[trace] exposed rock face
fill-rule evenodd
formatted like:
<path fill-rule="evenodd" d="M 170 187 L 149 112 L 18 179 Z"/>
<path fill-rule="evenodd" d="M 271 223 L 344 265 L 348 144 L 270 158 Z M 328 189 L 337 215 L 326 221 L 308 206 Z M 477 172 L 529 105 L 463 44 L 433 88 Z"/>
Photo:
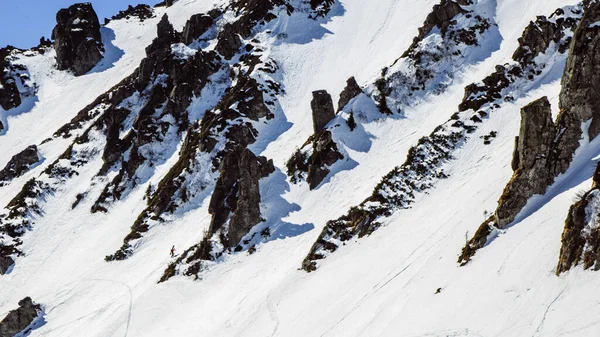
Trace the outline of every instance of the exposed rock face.
<path fill-rule="evenodd" d="M 13 48 L 9 47 L 4 48 L 0 48 L 0 106 L 5 110 L 9 110 L 18 106 L 21 104 L 21 100 L 18 88 L 13 78 L 8 76 L 5 73 L 9 65 L 9 61 L 7 59 Z M 4 128 L 2 127 L 0 130 Z"/>
<path fill-rule="evenodd" d="M 494 227 L 503 228 L 512 222 L 525 205 L 530 197 L 536 194 L 543 194 L 554 181 L 555 177 L 567 171 L 583 136 L 583 123 L 590 122 L 588 133 L 589 141 L 593 140 L 600 131 L 600 97 L 594 88 L 600 87 L 600 57 L 596 51 L 600 43 L 600 28 L 593 24 L 600 21 L 600 2 L 587 2 L 584 6 L 583 16 L 571 40 L 567 62 L 563 76 L 559 104 L 560 112 L 555 125 L 549 126 L 549 120 L 537 122 L 547 126 L 547 131 L 534 137 L 523 133 L 523 125 L 531 122 L 523 119 L 521 132 L 519 136 L 517 155 L 513 159 L 513 166 L 518 167 L 504 191 L 494 216 L 482 224 L 471 241 L 465 246 L 458 263 L 466 264 L 478 249 L 482 247 Z M 549 34 L 532 33 L 528 27 L 529 40 L 528 44 L 541 46 L 552 41 L 555 36 L 564 36 L 564 34 L 553 33 Z M 583 201 L 571 210 L 569 223 L 583 222 L 579 209 L 585 206 Z M 559 272 L 574 260 L 569 257 L 560 257 L 566 261 L 557 271 Z M 531 55 L 517 51 L 516 55 L 520 55 L 531 61 Z M 565 20 L 561 20 L 562 25 L 572 25 Z M 553 32 L 548 27 L 545 32 Z M 546 26 L 542 19 L 541 27 Z M 523 49 L 524 40 L 519 48 Z M 550 109 L 541 106 L 538 109 Z M 565 240 L 569 241 L 569 234 Z"/>
<path fill-rule="evenodd" d="M 535 22 L 531 22 L 519 39 L 519 46 L 514 52 L 512 58 L 519 64 L 513 65 L 498 65 L 495 72 L 483 79 L 481 83 L 475 83 L 468 85 L 465 89 L 465 96 L 459 107 L 460 112 L 471 109 L 478 110 L 491 100 L 504 99 L 510 101 L 511 97 L 503 97 L 502 93 L 517 78 L 526 78 L 530 80 L 539 75 L 540 70 L 530 66 L 535 65 L 534 58 L 546 51 L 553 43 L 557 44 L 558 52 L 562 54 L 567 50 L 571 42 L 571 38 L 566 36 L 565 32 L 574 30 L 580 22 L 575 15 L 582 13 L 566 13 L 563 9 L 559 9 L 548 18 L 544 16 L 538 16 Z"/>
<path fill-rule="evenodd" d="M 42 308 L 39 304 L 35 304 L 29 296 L 18 302 L 19 308 L 11 311 L 8 314 L 0 323 L 0 337 L 13 337 L 20 333 L 25 334 L 29 332 L 30 326 L 39 316 L 42 312 Z"/>
<path fill-rule="evenodd" d="M 39 155 L 37 147 L 35 145 L 31 145 L 24 150 L 12 157 L 8 163 L 5 168 L 0 171 L 0 187 L 3 182 L 9 181 L 13 179 L 22 175 L 29 170 L 30 167 L 38 163 L 41 159 Z"/>
<path fill-rule="evenodd" d="M 331 131 L 324 129 L 327 124 L 336 117 L 335 115 L 332 98 L 326 91 L 322 90 L 313 92 L 313 97 L 311 104 L 314 133 L 305 143 L 302 147 L 296 151 L 288 161 L 286 165 L 287 169 L 287 173 L 293 183 L 297 183 L 303 180 L 307 181 L 311 190 L 314 189 L 323 181 L 330 171 L 329 167 L 344 157 L 339 151 L 337 145 L 333 140 Z M 339 105 L 343 108 L 347 103 L 341 105 L 345 100 L 349 101 L 362 92 L 356 83 L 355 78 L 350 78 L 346 89 L 342 92 Z"/>
<path fill-rule="evenodd" d="M 59 70 L 65 70 L 70 69 L 78 76 L 86 73 L 94 67 L 103 57 L 104 48 L 101 37 L 99 20 L 91 4 L 89 3 L 71 5 L 68 9 L 61 9 L 58 13 L 56 18 L 57 24 L 53 30 L 52 37 L 56 51 L 57 66 Z"/>
<path fill-rule="evenodd" d="M 600 27 L 594 24 L 600 20 L 600 3 L 592 0 L 585 8 L 582 20 L 574 35 L 569 51 L 569 55 L 562 80 L 562 89 L 560 95 L 559 107 L 561 112 L 558 118 L 558 126 L 561 130 L 561 135 L 558 141 L 561 145 L 557 148 L 556 171 L 563 173 L 570 163 L 572 155 L 579 146 L 579 142 L 583 131 L 577 124 L 583 123 L 591 120 L 588 132 L 588 140 L 593 140 L 600 132 L 600 94 L 598 90 L 600 83 L 600 54 L 598 50 L 600 46 Z"/>
<path fill-rule="evenodd" d="M 322 130 L 309 138 L 305 145 L 294 154 L 287 162 L 287 173 L 290 177 L 292 182 L 295 183 L 305 179 L 308 183 L 311 190 L 316 188 L 325 178 L 330 172 L 329 168 L 339 160 L 344 159 L 344 157 L 339 151 L 335 142 L 333 141 L 331 132 L 327 130 Z"/>
<path fill-rule="evenodd" d="M 581 199 L 570 207 L 561 241 L 562 245 L 556 270 L 557 275 L 581 264 L 586 269 L 600 270 L 600 220 L 598 216 L 600 212 L 600 165 L 598 163 L 594 176 L 592 189 L 581 196 Z"/>
<path fill-rule="evenodd" d="M 344 90 L 340 94 L 340 98 L 338 104 L 338 111 L 340 111 L 354 98 L 363 92 L 359 85 L 357 83 L 354 77 L 352 77 L 347 80 L 347 84 Z"/>
<path fill-rule="evenodd" d="M 274 165 L 265 158 L 258 159 L 249 149 L 245 149 L 240 152 L 232 152 L 223 159 L 220 170 L 221 175 L 215 187 L 209 206 L 209 211 L 213 216 L 209 231 L 211 235 L 217 233 L 229 219 L 227 242 L 222 242 L 227 248 L 236 246 L 247 233 L 257 224 L 261 221 L 260 212 L 260 202 L 259 179 L 271 173 Z M 270 167 L 261 168 L 261 163 L 266 164 Z"/>
<path fill-rule="evenodd" d="M 555 134 L 555 127 L 552 119 L 551 106 L 546 96 L 522 108 L 521 113 L 521 126 L 516 151 L 518 158 L 514 163 L 516 167 L 513 177 L 506 187 L 500 200 L 496 213 L 496 226 L 502 228 L 512 222 L 517 214 L 525 205 L 530 197 L 535 194 L 543 194 L 548 186 L 554 179 L 554 175 L 550 168 L 549 162 L 552 156 L 552 151 Z"/>
<path fill-rule="evenodd" d="M 333 0 L 310 0 L 310 5 L 313 12 L 309 17 L 315 19 L 319 17 L 323 17 L 327 15 L 331 9 L 335 1 Z"/>
<path fill-rule="evenodd" d="M 215 49 L 216 51 L 228 60 L 232 58 L 238 51 L 242 46 L 242 41 L 238 34 L 232 25 L 228 23 L 224 26 L 223 30 L 219 34 L 217 47 L 216 45 Z"/>
<path fill-rule="evenodd" d="M 187 45 L 191 43 L 196 39 L 203 35 L 213 24 L 214 20 L 211 16 L 203 14 L 196 14 L 191 17 L 187 22 L 184 28 L 182 35 L 182 42 Z"/>
<path fill-rule="evenodd" d="M 331 95 L 324 90 L 323 90 L 313 92 L 313 98 L 311 102 L 312 115 L 314 132 L 315 134 L 320 132 L 331 120 L 335 118 L 335 113 L 334 109 L 333 102 Z"/>
<path fill-rule="evenodd" d="M 12 253 L 10 252 L 5 253 L 7 254 L 0 252 L 0 275 L 3 275 L 7 273 L 9 269 L 14 264 L 14 260 L 9 256 L 8 255 Z M 5 248 L 4 246 L 0 246 L 0 250 L 4 250 Z"/>
<path fill-rule="evenodd" d="M 520 60 L 525 64 L 532 62 L 535 57 L 540 53 L 546 50 L 552 42 L 558 43 L 564 35 L 563 31 L 558 26 L 556 23 L 549 21 L 544 15 L 537 18 L 536 23 L 532 22 L 527 26 L 522 35 L 518 40 L 519 44 L 519 47 L 513 55 L 513 59 Z M 566 45 L 561 45 L 560 48 L 566 48 Z M 563 11 L 560 8 L 559 11 Z"/>
<path fill-rule="evenodd" d="M 24 65 L 12 62 L 14 55 L 21 51 L 10 46 L 4 48 L 0 48 L 0 108 L 7 110 L 15 108 L 21 105 L 23 100 L 26 98 L 34 95 L 36 91 L 35 83 L 31 87 L 29 82 L 30 78 L 28 70 Z M 4 125 L 0 125 L 0 131 L 4 129 Z M 37 51 L 41 52 L 44 50 L 43 48 Z"/>
<path fill-rule="evenodd" d="M 422 39 L 430 33 L 432 29 L 437 27 L 443 32 L 447 29 L 450 24 L 452 19 L 457 15 L 466 12 L 462 8 L 457 2 L 450 0 L 444 0 L 439 4 L 434 6 L 432 12 L 430 12 L 425 21 L 423 26 L 419 28 L 419 34 L 417 37 L 419 40 Z"/>

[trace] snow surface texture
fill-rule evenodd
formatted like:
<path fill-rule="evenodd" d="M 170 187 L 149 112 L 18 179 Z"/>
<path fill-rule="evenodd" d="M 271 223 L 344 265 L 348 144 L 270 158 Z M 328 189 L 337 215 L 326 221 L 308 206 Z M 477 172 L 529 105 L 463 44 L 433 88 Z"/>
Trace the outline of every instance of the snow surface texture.
<path fill-rule="evenodd" d="M 96 160 L 48 199 L 32 230 L 25 234 L 21 248 L 24 253 L 10 273 L 0 277 L 0 318 L 26 295 L 45 305 L 45 324 L 32 331 L 30 336 L 486 336 L 595 336 L 600 331 L 598 298 L 596 294 L 598 274 L 576 268 L 558 277 L 554 275 L 565 217 L 577 191 L 590 188 L 599 143 L 584 144 L 573 169 L 566 173 L 560 188 L 553 188 L 528 216 L 481 251 L 469 265 L 459 268 L 455 261 L 466 238 L 485 218 L 483 210 L 492 210 L 512 172 L 510 164 L 521 107 L 542 96 L 548 96 L 556 112 L 561 71 L 550 72 L 535 86 L 526 88 L 520 99 L 501 105 L 454 154 L 453 164 L 447 168 L 448 179 L 441 180 L 410 207 L 383 219 L 381 229 L 355 243 L 341 247 L 310 274 L 297 270 L 327 221 L 341 216 L 368 197 L 382 177 L 404 161 L 409 148 L 449 119 L 462 99 L 465 85 L 478 81 L 494 71 L 496 65 L 507 63 L 518 45 L 517 39 L 529 21 L 577 1 L 554 0 L 544 1 L 496 0 L 489 8 L 503 40 L 497 50 L 490 50 L 481 62 L 467 66 L 445 91 L 434 97 L 424 96 L 418 106 L 405 106 L 402 118 L 385 118 L 363 125 L 369 141 L 369 147 L 349 146 L 346 150 L 355 164 L 332 175 L 322 186 L 310 192 L 307 185 L 290 185 L 284 176 L 285 163 L 296 147 L 312 133 L 309 103 L 312 90 L 327 89 L 335 98 L 351 75 L 361 84 L 371 83 L 410 46 L 413 37 L 436 1 L 386 0 L 342 0 L 329 22 L 306 32 L 300 22 L 280 22 L 278 29 L 288 37 L 273 42 L 270 56 L 280 64 L 286 94 L 278 98 L 288 126 L 269 142 L 253 145 L 252 150 L 274 160 L 278 170 L 261 185 L 264 218 L 281 229 L 275 239 L 259 245 L 255 254 L 231 254 L 194 280 L 179 276 L 160 284 L 156 283 L 170 261 L 169 250 L 174 244 L 178 252 L 199 242 L 210 221 L 206 201 L 182 213 L 166 225 L 156 225 L 136 254 L 124 261 L 107 263 L 102 259 L 119 247 L 131 224 L 146 206 L 144 196 L 148 184 L 156 184 L 177 158 L 166 158 L 146 184 L 133 189 L 126 199 L 114 204 L 109 213 L 89 214 L 92 198 L 87 199 L 85 207 L 70 208 L 78 193 L 88 190 L 99 195 L 105 184 L 87 185 L 103 164 Z M 7 116 L 8 130 L 0 138 L 1 148 L 0 167 L 4 167 L 16 152 L 46 139 L 90 102 L 135 70 L 156 32 L 156 24 L 165 11 L 179 31 L 191 14 L 206 12 L 222 1 L 180 0 L 169 8 L 157 8 L 157 16 L 141 23 L 136 18 L 112 21 L 102 32 L 108 49 L 104 61 L 88 74 L 77 78 L 54 69 L 52 52 L 23 59 L 33 82 L 39 86 L 36 103 L 30 110 Z M 39 146 L 45 162 L 0 189 L 0 202 L 5 206 L 29 179 L 36 177 L 62 154 L 71 141 L 57 139 Z M 497 135 L 488 146 L 480 138 L 493 132 Z M 181 57 L 187 57 L 186 49 L 174 46 Z M 199 110 L 207 107 L 196 101 Z"/>

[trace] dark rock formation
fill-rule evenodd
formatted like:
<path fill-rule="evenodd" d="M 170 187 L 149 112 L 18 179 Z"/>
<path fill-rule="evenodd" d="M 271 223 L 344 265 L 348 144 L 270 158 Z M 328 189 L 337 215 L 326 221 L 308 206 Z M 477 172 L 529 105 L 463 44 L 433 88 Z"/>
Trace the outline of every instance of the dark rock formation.
<path fill-rule="evenodd" d="M 425 38 L 436 27 L 441 30 L 442 34 L 445 34 L 453 19 L 458 15 L 466 12 L 457 2 L 450 0 L 442 0 L 440 4 L 435 5 L 418 31 L 418 35 L 414 38 L 411 46 L 405 53 L 403 57 L 407 56 L 410 50 L 416 48 L 417 44 Z"/>
<path fill-rule="evenodd" d="M 340 98 L 338 104 L 338 111 L 340 111 L 354 98 L 363 92 L 359 85 L 357 83 L 354 77 L 350 77 L 347 81 L 347 84 L 344 90 L 340 94 Z"/>
<path fill-rule="evenodd" d="M 19 308 L 11 311 L 8 314 L 0 323 L 0 337 L 13 337 L 20 333 L 27 334 L 33 327 L 31 326 L 40 315 L 42 313 L 42 309 L 40 305 L 33 302 L 29 296 L 18 302 Z"/>
<path fill-rule="evenodd" d="M 58 13 L 56 18 L 57 24 L 54 29 L 52 35 L 56 52 L 57 66 L 59 70 L 65 70 L 70 69 L 78 76 L 86 73 L 94 67 L 103 57 L 104 48 L 101 37 L 99 20 L 91 4 L 89 3 L 71 5 L 68 9 L 61 9 Z"/>
<path fill-rule="evenodd" d="M 202 36 L 213 24 L 214 20 L 211 16 L 203 14 L 196 14 L 191 17 L 187 22 L 183 30 L 182 37 L 181 41 L 187 45 L 191 43 L 195 40 Z"/>
<path fill-rule="evenodd" d="M 9 110 L 18 106 L 21 104 L 21 99 L 19 91 L 17 85 L 15 81 L 12 77 L 7 76 L 8 68 L 10 64 L 8 60 L 9 55 L 15 49 L 9 46 L 5 48 L 0 48 L 0 106 L 5 110 Z"/>
<path fill-rule="evenodd" d="M 320 132 L 331 120 L 335 118 L 335 113 L 333 103 L 331 96 L 326 90 L 322 90 L 312 92 L 313 98 L 311 102 L 312 115 L 314 132 L 316 134 Z"/>
<path fill-rule="evenodd" d="M 215 48 L 216 51 L 228 60 L 232 58 L 238 51 L 242 46 L 242 41 L 238 34 L 235 30 L 232 24 L 227 23 L 224 27 L 223 30 L 219 33 L 217 46 Z"/>
<path fill-rule="evenodd" d="M 231 152 L 222 160 L 220 169 L 221 175 L 215 187 L 209 206 L 209 213 L 213 215 L 209 230 L 211 236 L 221 230 L 224 224 L 229 221 L 226 242 L 222 242 L 226 248 L 235 247 L 246 234 L 257 224 L 261 221 L 260 212 L 260 202 L 259 179 L 273 172 L 267 168 L 261 168 L 260 163 L 267 163 L 265 158 L 258 159 L 248 148 L 237 152 Z M 273 168 L 272 161 L 269 166 Z"/>
<path fill-rule="evenodd" d="M 595 270 L 600 270 L 600 226 L 598 215 L 600 211 L 600 164 L 598 164 L 593 179 L 593 185 L 591 190 L 580 196 L 580 199 L 570 207 L 562 236 L 559 260 L 556 270 L 557 275 L 568 270 L 573 267 L 582 264 L 585 269 L 593 268 Z"/>
<path fill-rule="evenodd" d="M 119 12 L 118 14 L 113 16 L 111 19 L 112 20 L 128 19 L 132 17 L 137 17 L 142 22 L 150 18 L 154 17 L 154 13 L 153 9 L 149 6 L 145 4 L 139 4 L 135 6 L 129 5 L 127 9 Z"/>
<path fill-rule="evenodd" d="M 316 19 L 320 17 L 325 17 L 330 11 L 335 1 L 333 0 L 310 0 L 310 7 L 311 5 L 312 12 L 309 16 L 309 18 Z"/>
<path fill-rule="evenodd" d="M 22 51 L 10 46 L 4 48 L 0 48 L 0 108 L 7 110 L 15 108 L 21 105 L 23 100 L 26 98 L 34 95 L 36 91 L 36 85 L 30 86 L 28 83 L 30 80 L 28 69 L 24 65 L 12 62 L 14 58 L 15 54 L 22 52 Z M 36 50 L 40 53 L 44 48 Z M 4 125 L 0 126 L 0 130 L 4 129 Z"/>
<path fill-rule="evenodd" d="M 546 96 L 522 108 L 521 113 L 521 126 L 516 151 L 518 158 L 515 163 L 517 168 L 512 178 L 506 187 L 500 199 L 496 214 L 496 226 L 502 228 L 512 222 L 518 213 L 525 205 L 530 197 L 535 194 L 543 194 L 548 186 L 554 179 L 554 175 L 550 168 L 550 163 L 555 133 L 555 127 L 552 119 L 551 106 Z"/>
<path fill-rule="evenodd" d="M 571 42 L 571 38 L 567 36 L 565 32 L 574 30 L 580 21 L 573 15 L 582 13 L 565 13 L 564 9 L 559 9 L 550 16 L 552 22 L 544 16 L 538 16 L 535 22 L 531 22 L 519 39 L 519 46 L 514 52 L 512 58 L 519 64 L 507 65 L 498 65 L 495 72 L 484 78 L 481 82 L 468 85 L 465 89 L 465 96 L 459 107 L 459 111 L 465 111 L 470 109 L 477 110 L 491 101 L 499 99 L 511 99 L 502 96 L 502 92 L 517 78 L 523 78 L 532 79 L 540 74 L 540 67 L 544 68 L 543 64 L 538 68 L 533 59 L 542 53 L 546 52 L 553 43 L 557 44 L 559 53 L 564 53 L 568 48 Z"/>
<path fill-rule="evenodd" d="M 41 159 L 38 153 L 38 149 L 35 145 L 31 145 L 24 150 L 17 154 L 13 156 L 6 166 L 0 171 L 0 187 L 3 182 L 9 181 L 17 177 L 19 177 L 29 170 L 30 167 L 38 163 Z"/>
<path fill-rule="evenodd" d="M 559 104 L 560 112 L 555 126 L 551 121 L 548 102 L 537 109 L 546 110 L 546 121 L 539 120 L 547 130 L 540 133 L 523 133 L 523 123 L 528 124 L 527 120 L 522 120 L 522 128 L 519 137 L 517 154 L 513 159 L 513 164 L 517 169 L 500 198 L 498 208 L 493 217 L 480 226 L 474 238 L 465 246 L 458 263 L 466 264 L 479 248 L 483 247 L 483 236 L 487 237 L 494 227 L 503 228 L 512 222 L 525 205 L 530 197 L 536 194 L 543 194 L 558 175 L 566 172 L 572 161 L 574 153 L 578 149 L 583 133 L 582 127 L 585 122 L 590 122 L 588 133 L 589 141 L 593 140 L 600 131 L 600 97 L 595 89 L 600 85 L 600 56 L 595 52 L 600 44 L 600 27 L 595 27 L 594 23 L 600 21 L 600 2 L 590 2 L 586 4 L 582 19 L 574 33 L 569 49 L 569 54 L 563 76 Z M 552 39 L 543 40 L 538 32 L 536 41 L 542 45 Z M 581 220 L 577 214 L 573 213 L 569 221 L 576 222 Z M 524 55 L 525 59 L 533 60 L 529 54 L 516 52 L 515 55 Z M 564 36 L 563 33 L 553 33 L 552 36 Z M 572 212 L 576 212 L 581 206 L 576 205 Z M 572 24 L 565 24 L 563 19 L 562 24 L 568 26 Z"/>
<path fill-rule="evenodd" d="M 1 251 L 5 249 L 5 247 L 0 245 L 0 275 L 5 275 L 14 263 L 15 261 L 10 257 L 8 255 L 11 252 L 7 252 L 8 254 L 3 254 Z"/>
<path fill-rule="evenodd" d="M 545 16 L 539 16 L 535 22 L 532 22 L 527 26 L 522 35 L 518 40 L 519 44 L 519 47 L 513 55 L 513 60 L 518 60 L 523 64 L 528 64 L 532 62 L 535 57 L 546 50 L 551 43 L 558 43 L 564 37 L 564 33 L 562 29 L 560 29 L 559 24 L 549 21 Z M 569 45 L 558 45 L 563 53 Z M 560 8 L 556 14 L 561 14 L 562 10 Z"/>
<path fill-rule="evenodd" d="M 339 160 L 345 158 L 339 151 L 335 142 L 333 141 L 331 131 L 323 130 L 310 137 L 302 148 L 298 150 L 288 161 L 286 165 L 287 169 L 287 173 L 293 183 L 297 183 L 305 179 L 308 183 L 311 190 L 317 187 L 325 178 L 330 172 L 329 168 Z M 310 147 L 312 151 L 310 157 L 307 153 L 306 147 Z"/>

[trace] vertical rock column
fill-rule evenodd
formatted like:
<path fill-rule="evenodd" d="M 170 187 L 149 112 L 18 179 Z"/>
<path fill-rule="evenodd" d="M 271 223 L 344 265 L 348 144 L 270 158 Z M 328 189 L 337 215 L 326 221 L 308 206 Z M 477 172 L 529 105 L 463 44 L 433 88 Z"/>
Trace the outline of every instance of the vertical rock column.
<path fill-rule="evenodd" d="M 56 18 L 57 24 L 52 33 L 56 54 L 57 68 L 60 70 L 72 70 L 75 75 L 79 76 L 84 74 L 91 70 L 103 57 L 104 48 L 101 37 L 100 30 L 100 24 L 96 13 L 90 3 L 81 3 L 73 5 L 66 9 L 61 9 L 57 14 Z"/>

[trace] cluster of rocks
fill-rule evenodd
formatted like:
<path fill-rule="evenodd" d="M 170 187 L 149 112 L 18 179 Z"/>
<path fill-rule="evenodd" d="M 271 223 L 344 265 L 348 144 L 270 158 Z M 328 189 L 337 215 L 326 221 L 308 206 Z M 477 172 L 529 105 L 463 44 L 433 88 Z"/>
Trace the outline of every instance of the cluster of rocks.
<path fill-rule="evenodd" d="M 56 52 L 57 69 L 61 70 L 71 70 L 77 76 L 85 74 L 89 71 L 103 58 L 104 48 L 100 32 L 100 23 L 91 3 L 81 3 L 73 5 L 66 9 L 61 9 L 57 14 L 56 18 L 57 24 L 53 30 L 52 35 Z"/>
<path fill-rule="evenodd" d="M 122 11 L 115 15 L 109 20 L 105 18 L 105 25 L 109 23 L 111 19 L 112 20 L 129 19 L 132 17 L 136 17 L 142 22 L 146 20 L 155 16 L 153 9 L 149 5 L 143 4 L 139 4 L 135 6 L 129 5 L 127 9 Z"/>
<path fill-rule="evenodd" d="M 555 124 L 552 118 L 550 105 L 546 98 L 542 98 L 522 109 L 521 130 L 516 142 L 516 147 L 512 165 L 515 171 L 498 202 L 498 206 L 493 216 L 481 225 L 475 235 L 463 249 L 459 262 L 463 264 L 467 263 L 479 248 L 484 246 L 490 233 L 496 228 L 502 229 L 512 223 L 531 197 L 536 194 L 544 194 L 558 175 L 567 171 L 583 136 L 582 124 L 590 122 L 587 137 L 591 142 L 600 132 L 600 100 L 594 88 L 600 85 L 600 75 L 596 70 L 600 65 L 600 58 L 595 52 L 595 48 L 600 42 L 598 35 L 600 28 L 592 25 L 600 19 L 600 4 L 593 2 L 586 6 L 580 22 L 570 42 L 569 54 L 563 76 L 559 105 L 560 111 Z M 564 33 L 553 32 L 548 40 L 537 41 L 550 44 L 554 36 L 564 36 Z M 550 32 L 548 21 L 541 19 L 540 27 L 546 27 L 546 32 Z M 515 55 L 524 55 L 526 60 L 534 60 L 528 53 L 515 53 Z M 526 29 L 526 36 L 539 36 L 539 34 L 531 34 L 531 26 Z M 534 42 L 523 39 L 520 48 Z"/>
<path fill-rule="evenodd" d="M 5 337 L 24 336 L 28 335 L 30 331 L 36 328 L 35 323 L 37 319 L 39 319 L 43 312 L 41 305 L 34 303 L 30 297 L 27 297 L 18 302 L 19 308 L 11 311 L 0 321 L 0 337 Z"/>
<path fill-rule="evenodd" d="M 388 68 L 383 69 L 380 77 L 374 84 L 370 95 L 377 104 L 380 111 L 385 114 L 402 113 L 402 107 L 418 104 L 420 95 L 438 94 L 445 90 L 459 69 L 464 66 L 468 54 L 464 52 L 473 47 L 480 46 L 480 41 L 491 41 L 485 37 L 491 34 L 496 28 L 491 18 L 481 16 L 473 11 L 465 10 L 461 5 L 471 4 L 469 0 L 461 1 L 442 0 L 439 4 L 435 5 L 415 37 L 411 46 Z M 433 31 L 441 37 L 434 48 L 430 43 L 422 43 Z M 397 64 L 406 64 L 397 68 Z"/>

